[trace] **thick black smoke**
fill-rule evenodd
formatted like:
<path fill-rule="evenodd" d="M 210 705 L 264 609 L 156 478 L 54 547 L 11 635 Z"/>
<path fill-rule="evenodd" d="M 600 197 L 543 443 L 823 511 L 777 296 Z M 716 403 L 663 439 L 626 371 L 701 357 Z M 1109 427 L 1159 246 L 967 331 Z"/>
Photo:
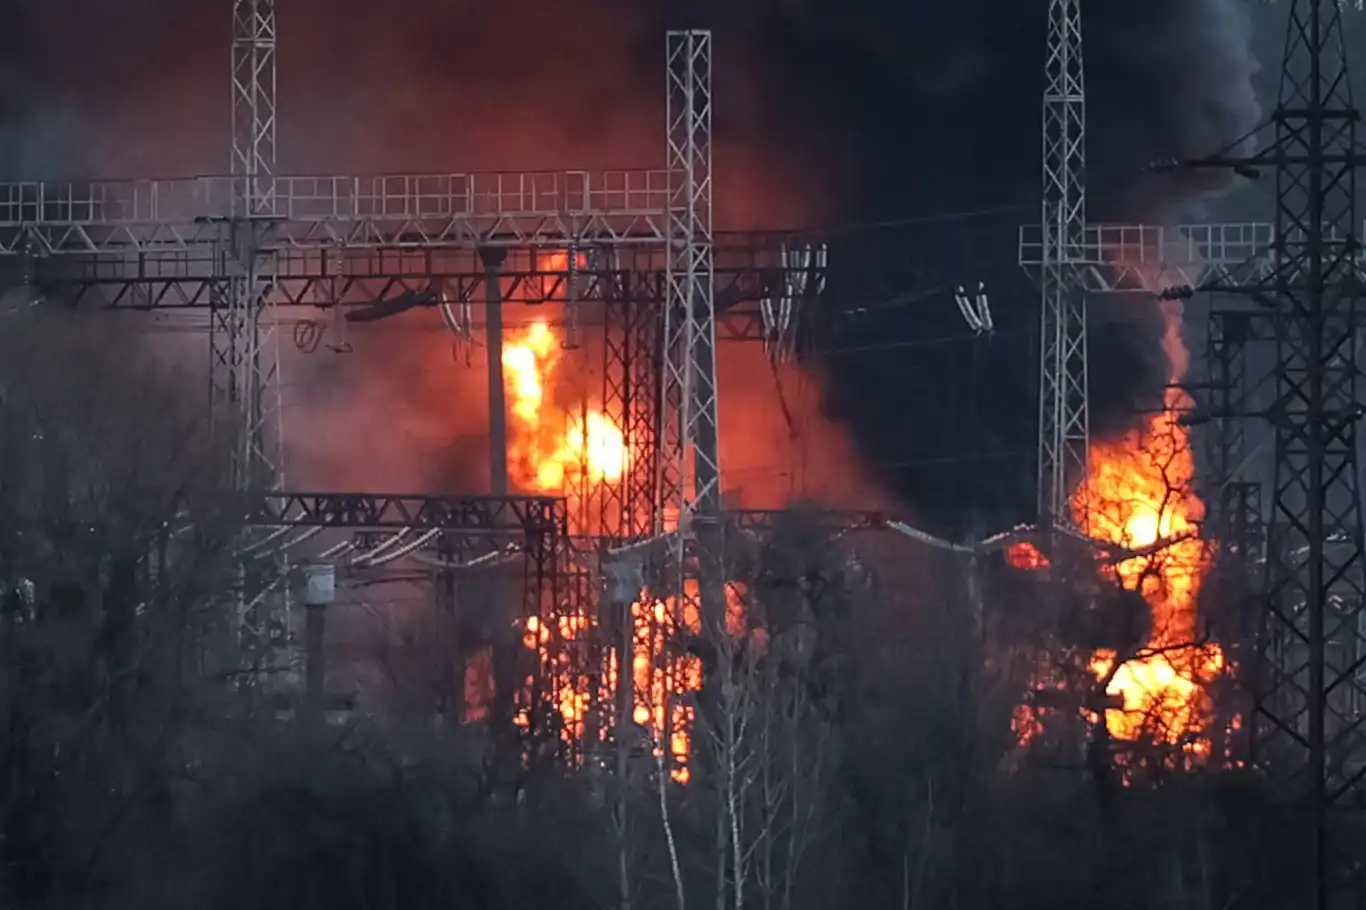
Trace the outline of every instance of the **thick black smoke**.
<path fill-rule="evenodd" d="M 726 227 L 746 228 L 806 218 L 854 223 L 919 219 L 898 228 L 852 231 L 833 246 L 829 309 L 867 309 L 823 338 L 829 411 L 848 425 L 881 479 L 929 518 L 977 513 L 992 524 L 1028 513 L 1036 416 L 1035 296 L 1014 264 L 1017 224 L 1037 218 L 1045 0 L 732 0 L 674 6 L 661 0 L 582 0 L 504 4 L 437 0 L 281 0 L 281 163 L 291 172 L 653 166 L 660 162 L 661 31 L 671 25 L 711 26 L 717 39 L 718 209 Z M 0 0 L 0 30 L 9 67 L 0 94 L 0 168 L 15 175 L 76 167 L 108 175 L 221 172 L 226 161 L 228 0 L 140 0 L 134 3 Z M 1142 176 L 1149 160 L 1212 153 L 1242 135 L 1258 121 L 1244 0 L 1110 0 L 1087 4 L 1091 218 L 1129 221 L 1182 218 L 1214 187 Z M 1151 305 L 1128 299 L 1095 303 L 1091 353 L 1094 430 L 1115 431 L 1155 399 L 1167 371 L 1159 348 L 1160 319 Z M 920 282 L 987 282 L 999 328 L 994 339 L 933 344 L 966 329 L 948 296 L 905 305 L 903 292 Z"/>
<path fill-rule="evenodd" d="M 885 4 L 809 1 L 789 4 L 791 36 L 769 42 L 791 76 L 789 117 L 807 117 L 811 131 L 851 136 L 861 183 L 845 214 L 857 222 L 923 216 L 919 224 L 854 233 L 836 249 L 830 305 L 873 306 L 918 281 L 986 282 L 998 328 L 995 338 L 936 344 L 930 340 L 969 334 L 952 302 L 942 294 L 916 306 L 895 305 L 872 311 L 832 343 L 828 407 L 853 429 L 870 462 L 928 520 L 962 531 L 963 522 L 997 524 L 1031 514 L 1036 423 L 1037 296 L 1015 266 L 1017 225 L 1038 218 L 1046 3 L 1015 0 Z M 1090 219 L 1115 222 L 1170 221 L 1198 215 L 1202 199 L 1220 184 L 1143 175 L 1152 160 L 1207 155 L 1230 146 L 1256 127 L 1261 117 L 1251 79 L 1258 66 L 1250 51 L 1251 25 L 1238 0 L 1113 0 L 1084 6 L 1087 55 Z M 1163 320 L 1150 302 L 1118 297 L 1092 301 L 1091 351 L 1092 433 L 1115 433 L 1158 402 L 1168 369 L 1160 347 Z M 871 272 L 882 272 L 884 294 L 863 289 Z"/>

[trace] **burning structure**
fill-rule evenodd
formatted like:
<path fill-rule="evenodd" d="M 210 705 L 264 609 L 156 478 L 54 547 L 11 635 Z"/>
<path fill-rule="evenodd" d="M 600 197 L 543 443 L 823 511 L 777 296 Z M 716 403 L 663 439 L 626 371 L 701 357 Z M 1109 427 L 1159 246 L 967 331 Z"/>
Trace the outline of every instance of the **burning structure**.
<path fill-rule="evenodd" d="M 290 302 L 349 308 L 354 323 L 417 306 L 437 307 L 458 344 L 473 344 L 475 300 L 483 292 L 491 411 L 490 490 L 501 498 L 550 497 L 566 503 L 552 530 L 510 545 L 519 551 L 553 554 L 524 564 L 518 612 L 498 616 L 444 672 L 446 692 L 483 691 L 475 677 L 492 662 L 502 705 L 461 705 L 457 715 L 495 713 L 529 728 L 543 721 L 585 737 L 589 709 L 628 676 L 636 681 L 636 722 L 651 725 L 681 758 L 682 722 L 665 703 L 702 685 L 701 658 L 685 649 L 669 668 L 655 665 L 682 632 L 745 631 L 744 582 L 726 577 L 729 521 L 723 520 L 717 439 L 716 348 L 718 329 L 763 342 L 776 360 L 791 355 L 803 314 L 826 286 L 826 248 L 821 237 L 714 234 L 711 225 L 711 39 L 705 33 L 677 33 L 667 47 L 668 101 L 665 170 L 652 172 L 298 179 L 274 174 L 274 5 L 237 0 L 235 176 L 223 180 L 23 187 L 10 199 L 6 222 L 47 252 L 40 286 L 67 288 L 76 299 L 156 307 L 172 297 L 210 308 L 214 390 L 221 404 L 241 412 L 249 430 L 238 446 L 238 475 L 245 485 L 272 474 L 280 462 L 271 332 L 276 307 Z M 1073 519 L 1088 536 L 1137 550 L 1175 539 L 1172 565 L 1156 573 L 1129 560 L 1115 567 L 1116 579 L 1147 597 L 1155 615 L 1149 650 L 1163 651 L 1192 637 L 1200 572 L 1199 513 L 1183 431 L 1169 413 L 1094 453 L 1094 471 L 1077 491 Z M 368 564 L 387 564 L 395 552 L 434 559 L 438 586 L 454 602 L 472 595 L 448 576 L 509 561 L 507 528 L 490 528 L 483 542 L 453 541 L 434 524 L 414 544 L 394 538 L 362 549 Z M 1139 722 L 1122 718 L 1169 698 L 1180 682 L 1199 690 L 1195 664 L 1168 671 L 1100 649 L 1091 664 L 1131 710 L 1117 713 L 1112 730 L 1120 739 L 1138 736 Z M 635 644 L 612 651 L 595 639 L 600 617 L 591 582 L 604 551 L 649 540 L 652 570 L 613 623 Z M 589 389 L 568 361 L 600 356 L 601 387 Z M 525 659 L 510 657 L 516 641 L 537 654 L 528 678 Z M 223 261 L 235 262 L 232 282 L 217 277 Z M 511 697 L 527 684 L 540 694 Z M 278 619 L 246 626 L 283 628 Z"/>
<path fill-rule="evenodd" d="M 254 512 L 253 523 L 275 529 L 251 545 L 274 558 L 289 555 L 274 535 L 297 526 L 366 528 L 383 534 L 341 543 L 369 567 L 411 557 L 430 570 L 438 595 L 437 709 L 456 722 L 479 719 L 504 732 L 518 731 L 585 765 L 644 740 L 662 778 L 693 779 L 694 730 L 734 668 L 773 653 L 780 635 L 799 655 L 810 643 L 772 618 L 746 562 L 761 515 L 725 507 L 720 462 L 716 344 L 725 331 L 763 342 L 776 359 L 791 355 L 807 308 L 826 290 L 829 250 L 821 236 L 723 235 L 712 228 L 711 34 L 673 31 L 668 40 L 665 168 L 643 172 L 293 178 L 274 173 L 274 9 L 267 0 L 236 0 L 234 37 L 235 173 L 227 179 L 128 183 L 14 184 L 0 202 L 4 251 L 32 260 L 33 284 L 110 304 L 159 307 L 169 298 L 209 309 L 214 404 L 240 418 L 233 477 L 244 492 L 278 474 L 277 378 L 271 336 L 279 306 L 351 307 L 353 322 L 416 306 L 436 308 L 457 344 L 475 343 L 475 312 L 483 313 L 489 382 L 490 496 L 401 498 L 285 496 L 285 507 Z M 1046 526 L 1009 549 L 1009 561 L 1082 593 L 1033 674 L 1036 693 L 1082 690 L 1087 697 L 1053 714 L 1094 726 L 1095 739 L 1159 746 L 1179 763 L 1229 759 L 1228 734 L 1246 720 L 1217 712 L 1209 687 L 1237 663 L 1230 643 L 1210 636 L 1197 611 L 1214 555 L 1184 414 L 1190 409 L 1179 308 L 1166 308 L 1167 387 L 1159 410 L 1109 438 L 1090 438 L 1085 292 L 1110 292 L 1157 257 L 1159 270 L 1224 269 L 1266 257 L 1269 241 L 1254 231 L 1242 250 L 1185 235 L 1187 253 L 1173 257 L 1159 227 L 1097 228 L 1086 222 L 1080 172 L 1084 123 L 1077 4 L 1058 1 L 1053 22 L 1043 230 L 1021 240 L 1020 265 L 1039 268 L 1044 284 L 1040 508 Z M 240 603 L 243 648 L 262 655 L 290 644 L 290 622 L 259 578 Z M 1048 737 L 1047 705 L 1037 698 L 1016 711 L 1018 734 L 1028 742 Z M 600 362 L 600 383 L 565 367 L 571 358 Z M 982 557 L 983 545 L 929 540 L 958 555 Z M 975 334 L 991 334 L 989 322 L 968 318 Z M 1205 240 L 1229 231 L 1207 225 Z"/>

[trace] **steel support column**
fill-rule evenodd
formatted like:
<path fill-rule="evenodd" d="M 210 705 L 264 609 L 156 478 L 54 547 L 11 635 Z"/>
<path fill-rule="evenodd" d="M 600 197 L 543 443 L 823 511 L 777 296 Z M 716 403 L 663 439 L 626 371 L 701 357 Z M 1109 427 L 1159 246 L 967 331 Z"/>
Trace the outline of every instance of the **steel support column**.
<path fill-rule="evenodd" d="M 647 537 L 654 533 L 659 503 L 656 494 L 656 454 L 659 449 L 658 403 L 660 399 L 661 306 L 660 285 L 649 271 L 626 270 L 617 273 L 612 281 L 603 282 L 604 326 L 603 415 L 620 434 L 630 458 L 622 477 L 604 484 L 599 519 L 602 535 L 623 541 Z"/>
<path fill-rule="evenodd" d="M 1210 496 L 1205 497 L 1212 503 L 1218 500 L 1217 490 L 1231 480 L 1246 454 L 1244 421 L 1247 417 L 1247 382 L 1245 356 L 1247 344 L 1251 337 L 1253 313 L 1241 310 L 1224 310 L 1211 308 L 1208 316 L 1205 360 L 1208 372 L 1208 408 L 1213 424 L 1208 439 L 1206 472 L 1211 480 Z"/>
<path fill-rule="evenodd" d="M 283 444 L 278 377 L 279 361 L 275 314 L 271 302 L 275 261 L 269 240 L 274 214 L 276 47 L 275 0 L 232 0 L 231 101 L 232 136 L 230 206 L 215 264 L 210 316 L 210 374 L 211 416 L 216 430 L 232 438 L 231 481 L 236 490 L 275 488 L 283 482 Z M 288 597 L 282 581 L 287 568 L 279 563 L 270 571 L 243 568 L 236 607 L 239 655 L 244 666 L 259 670 L 275 663 L 275 655 L 290 639 Z"/>
<path fill-rule="evenodd" d="M 715 340 L 714 259 L 712 220 L 712 163 L 711 36 L 709 31 L 673 31 L 667 35 L 667 159 L 668 201 L 661 407 L 659 507 L 656 511 L 656 533 L 677 528 L 670 542 L 667 594 L 673 605 L 670 635 L 683 635 L 691 615 L 698 618 L 703 633 L 723 627 L 725 604 L 722 573 Z M 670 743 L 675 715 L 681 724 L 691 709 L 666 710 L 665 729 L 656 732 L 662 743 Z M 705 715 L 706 681 L 695 711 Z M 682 693 L 688 688 L 679 681 L 668 686 L 670 693 Z"/>
<path fill-rule="evenodd" d="M 714 270 L 712 225 L 711 80 L 711 37 L 708 31 L 673 31 L 667 37 L 667 176 L 669 189 L 666 252 L 666 285 L 663 378 L 663 434 L 660 458 L 660 501 L 656 532 L 664 531 L 665 512 L 675 510 L 681 528 L 699 514 L 713 517 L 719 509 L 719 473 L 715 360 Z"/>
<path fill-rule="evenodd" d="M 274 312 L 269 304 L 274 270 L 268 240 L 274 215 L 276 32 L 274 0 L 234 0 L 231 60 L 232 121 L 231 207 L 215 271 L 219 279 L 211 316 L 210 349 L 211 392 L 215 418 L 229 422 L 236 441 L 233 463 L 234 484 L 241 488 L 278 485 L 282 469 L 277 347 Z"/>
<path fill-rule="evenodd" d="M 1070 495 L 1072 487 L 1086 477 L 1089 438 L 1087 339 L 1085 294 L 1076 263 L 1084 261 L 1085 211 L 1085 96 L 1080 0 L 1050 0 L 1045 92 L 1043 102 L 1043 170 L 1040 373 L 1039 384 L 1038 508 L 1041 522 L 1071 524 Z"/>

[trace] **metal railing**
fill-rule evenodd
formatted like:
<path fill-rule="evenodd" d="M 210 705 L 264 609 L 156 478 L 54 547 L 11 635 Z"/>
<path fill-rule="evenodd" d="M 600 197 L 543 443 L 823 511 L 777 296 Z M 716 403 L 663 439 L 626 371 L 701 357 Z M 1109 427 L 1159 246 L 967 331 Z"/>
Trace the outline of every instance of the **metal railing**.
<path fill-rule="evenodd" d="M 298 223 L 371 220 L 400 221 L 470 217 L 518 217 L 622 214 L 661 215 L 667 210 L 668 192 L 664 170 L 633 171 L 344 176 L 286 176 L 255 179 L 259 195 L 255 208 L 257 216 Z M 182 179 L 0 183 L 0 227 L 61 226 L 175 225 L 230 218 L 245 178 L 214 176 Z"/>

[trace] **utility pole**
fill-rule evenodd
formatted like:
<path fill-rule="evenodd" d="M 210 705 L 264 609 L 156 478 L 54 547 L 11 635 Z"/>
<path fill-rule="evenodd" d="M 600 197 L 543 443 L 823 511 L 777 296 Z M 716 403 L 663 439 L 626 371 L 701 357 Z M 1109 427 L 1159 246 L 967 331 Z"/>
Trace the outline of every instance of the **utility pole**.
<path fill-rule="evenodd" d="M 1080 0 L 1049 0 L 1045 91 L 1043 101 L 1043 168 L 1040 373 L 1039 384 L 1038 508 L 1040 524 L 1071 525 L 1070 490 L 1087 476 L 1089 440 L 1087 321 L 1085 293 L 1076 263 L 1086 260 L 1083 249 L 1086 220 L 1085 193 L 1085 91 Z"/>

